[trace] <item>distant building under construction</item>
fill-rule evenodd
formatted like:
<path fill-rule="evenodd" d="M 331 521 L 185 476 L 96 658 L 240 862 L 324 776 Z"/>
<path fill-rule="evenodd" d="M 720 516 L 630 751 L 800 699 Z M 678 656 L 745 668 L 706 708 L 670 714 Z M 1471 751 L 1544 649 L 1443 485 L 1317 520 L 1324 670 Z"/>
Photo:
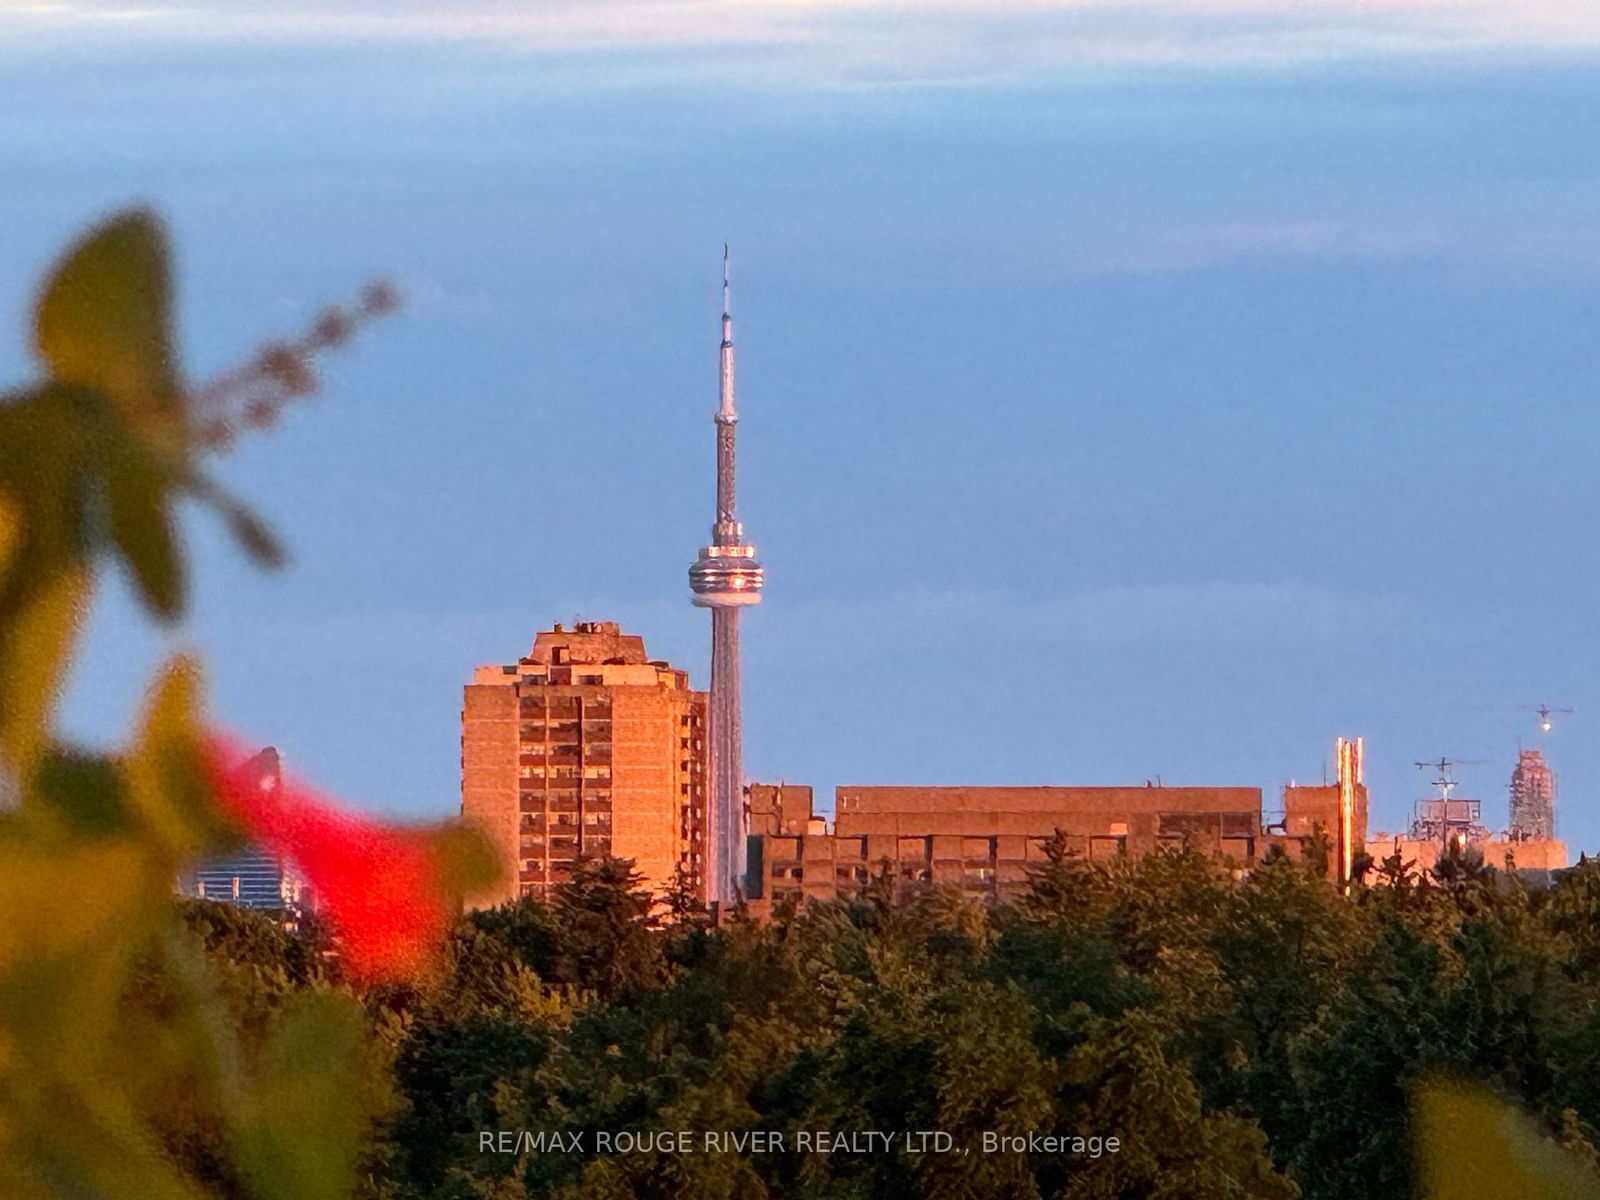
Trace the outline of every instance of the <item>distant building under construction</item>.
<path fill-rule="evenodd" d="M 1519 753 L 1518 762 L 1512 773 L 1510 785 L 1510 816 L 1508 834 L 1511 841 L 1550 840 L 1555 836 L 1554 810 L 1556 785 L 1554 773 L 1538 750 L 1523 749 Z"/>

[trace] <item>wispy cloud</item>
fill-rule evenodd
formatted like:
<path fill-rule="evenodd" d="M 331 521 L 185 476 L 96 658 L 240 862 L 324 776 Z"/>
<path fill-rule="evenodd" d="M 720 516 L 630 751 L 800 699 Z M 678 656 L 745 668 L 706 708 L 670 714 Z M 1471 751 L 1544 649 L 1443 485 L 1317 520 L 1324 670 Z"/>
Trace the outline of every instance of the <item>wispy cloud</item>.
<path fill-rule="evenodd" d="M 304 0 L 129 4 L 106 0 L 63 0 L 53 3 L 0 1 L 0 34 L 15 44 L 20 37 L 108 27 L 131 36 L 177 39 L 216 38 L 482 40 L 511 48 L 544 52 L 708 50 L 703 69 L 772 69 L 775 61 L 833 81 L 920 81 L 1012 77 L 1073 65 L 1283 62 L 1392 53 L 1480 52 L 1507 49 L 1574 49 L 1600 45 L 1600 7 L 1587 0 L 1530 0 L 1511 7 L 1497 0 L 1096 0 L 600 0 L 541 0 L 536 4 L 486 0 L 399 0 L 312 4 Z"/>

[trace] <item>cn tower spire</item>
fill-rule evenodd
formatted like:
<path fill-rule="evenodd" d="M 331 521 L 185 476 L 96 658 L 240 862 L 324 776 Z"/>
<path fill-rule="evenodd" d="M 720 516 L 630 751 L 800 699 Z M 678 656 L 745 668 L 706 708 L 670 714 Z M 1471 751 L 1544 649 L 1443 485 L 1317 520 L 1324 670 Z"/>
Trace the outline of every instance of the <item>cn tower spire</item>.
<path fill-rule="evenodd" d="M 735 362 L 730 305 L 729 252 L 725 242 L 723 260 L 723 292 L 722 337 L 719 355 L 719 408 L 715 418 L 718 430 L 717 475 L 717 523 L 713 533 L 713 541 L 719 545 L 736 545 L 741 537 L 735 517 L 735 476 L 734 427 L 737 421 L 735 402 Z"/>
<path fill-rule="evenodd" d="M 724 243 L 722 297 L 723 301 L 722 324 L 723 335 L 722 346 L 724 362 L 731 362 L 732 345 L 731 332 L 730 282 L 729 263 L 729 245 Z M 731 374 L 725 374 L 723 380 L 723 395 L 725 403 L 731 403 Z"/>
<path fill-rule="evenodd" d="M 710 788 L 705 825 L 705 882 L 707 901 L 734 905 L 744 892 L 746 821 L 743 794 L 739 665 L 739 609 L 759 602 L 765 575 L 735 513 L 735 437 L 734 354 L 731 324 L 728 247 L 724 244 L 722 336 L 719 357 L 719 406 L 716 415 L 716 516 L 709 545 L 702 548 L 689 573 L 693 604 L 712 609 L 712 662 L 708 751 Z"/>
<path fill-rule="evenodd" d="M 723 259 L 723 292 L 722 337 L 720 356 L 720 405 L 718 415 L 719 420 L 732 422 L 737 420 L 734 396 L 734 355 L 730 303 L 729 258 L 728 247 L 725 243 Z"/>

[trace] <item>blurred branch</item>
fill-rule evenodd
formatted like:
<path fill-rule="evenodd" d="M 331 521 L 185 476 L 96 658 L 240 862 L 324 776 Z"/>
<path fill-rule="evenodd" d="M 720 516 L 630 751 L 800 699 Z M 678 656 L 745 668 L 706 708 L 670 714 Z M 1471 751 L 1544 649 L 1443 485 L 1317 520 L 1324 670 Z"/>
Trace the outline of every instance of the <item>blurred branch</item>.
<path fill-rule="evenodd" d="M 328 307 L 298 339 L 268 343 L 249 362 L 219 374 L 190 393 L 190 408 L 198 446 L 223 453 L 230 449 L 242 431 L 272 427 L 290 402 L 310 396 L 318 387 L 314 365 L 318 356 L 348 343 L 361 326 L 393 312 L 399 305 L 398 292 L 384 280 L 367 285 L 354 305 Z"/>

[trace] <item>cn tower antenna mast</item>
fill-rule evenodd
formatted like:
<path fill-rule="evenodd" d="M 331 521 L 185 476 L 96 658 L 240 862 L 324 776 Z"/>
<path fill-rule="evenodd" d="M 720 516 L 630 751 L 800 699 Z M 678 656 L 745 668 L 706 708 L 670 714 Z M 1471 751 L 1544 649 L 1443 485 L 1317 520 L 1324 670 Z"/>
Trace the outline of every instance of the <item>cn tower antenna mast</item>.
<path fill-rule="evenodd" d="M 710 792 L 705 832 L 705 882 L 707 902 L 735 905 L 744 892 L 747 835 L 742 770 L 739 660 L 739 609 L 758 603 L 765 576 L 735 514 L 735 428 L 737 423 L 729 279 L 729 253 L 724 244 L 722 336 L 719 359 L 719 405 L 714 418 L 716 430 L 716 517 L 708 544 L 688 571 L 693 604 L 711 609 L 712 633 L 709 757 Z"/>

